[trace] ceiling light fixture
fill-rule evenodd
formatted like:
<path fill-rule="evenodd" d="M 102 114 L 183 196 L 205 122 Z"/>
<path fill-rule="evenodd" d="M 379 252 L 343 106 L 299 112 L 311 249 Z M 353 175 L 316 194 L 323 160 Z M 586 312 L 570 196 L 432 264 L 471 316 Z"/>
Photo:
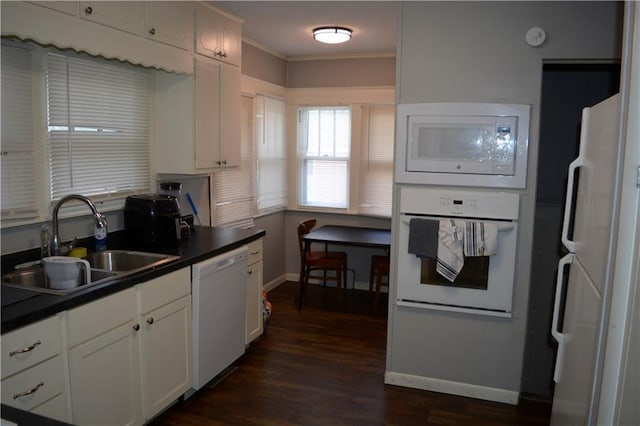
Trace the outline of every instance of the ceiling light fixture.
<path fill-rule="evenodd" d="M 345 42 L 350 40 L 352 32 L 352 30 L 344 27 L 320 27 L 314 29 L 313 32 L 314 39 L 320 42 L 331 44 L 337 44 Z"/>

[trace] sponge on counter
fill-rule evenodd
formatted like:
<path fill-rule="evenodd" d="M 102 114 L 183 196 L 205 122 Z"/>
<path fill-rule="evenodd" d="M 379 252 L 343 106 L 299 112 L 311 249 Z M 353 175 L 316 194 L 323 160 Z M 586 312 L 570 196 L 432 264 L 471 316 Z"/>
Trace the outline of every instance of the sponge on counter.
<path fill-rule="evenodd" d="M 74 247 L 69 254 L 70 258 L 71 257 L 83 258 L 87 256 L 87 249 L 84 247 Z"/>

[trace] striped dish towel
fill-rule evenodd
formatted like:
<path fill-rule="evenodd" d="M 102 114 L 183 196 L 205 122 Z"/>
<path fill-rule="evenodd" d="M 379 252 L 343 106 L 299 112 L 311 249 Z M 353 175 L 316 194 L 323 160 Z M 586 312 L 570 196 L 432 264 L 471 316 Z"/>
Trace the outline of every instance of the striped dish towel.
<path fill-rule="evenodd" d="M 464 243 L 464 256 L 488 256 L 495 255 L 497 251 L 497 240 L 498 226 L 493 223 L 476 222 L 469 221 L 465 222 Z"/>
<path fill-rule="evenodd" d="M 463 240 L 465 229 L 465 222 L 451 219 L 439 221 L 437 257 L 436 264 L 436 271 L 452 283 L 455 279 L 464 265 L 463 248 Z"/>

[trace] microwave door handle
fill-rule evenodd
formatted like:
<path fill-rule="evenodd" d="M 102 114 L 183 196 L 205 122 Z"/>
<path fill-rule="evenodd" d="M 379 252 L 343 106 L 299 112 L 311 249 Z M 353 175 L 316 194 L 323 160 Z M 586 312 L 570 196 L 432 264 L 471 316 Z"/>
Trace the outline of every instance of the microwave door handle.
<path fill-rule="evenodd" d="M 568 238 L 569 226 L 573 210 L 574 186 L 576 169 L 585 165 L 585 147 L 588 136 L 588 125 L 590 112 L 590 108 L 583 109 L 581 127 L 579 154 L 577 158 L 569 164 L 567 187 L 563 221 L 561 239 L 562 243 L 570 252 L 575 253 L 575 242 Z"/>
<path fill-rule="evenodd" d="M 558 268 L 555 292 L 555 296 L 553 313 L 551 331 L 552 336 L 558 343 L 558 349 L 557 353 L 553 379 L 555 383 L 559 383 L 561 378 L 566 339 L 566 336 L 558 330 L 559 326 L 559 320 L 561 297 L 563 288 L 564 266 L 567 265 L 572 264 L 575 256 L 572 252 L 561 258 L 558 264 Z"/>

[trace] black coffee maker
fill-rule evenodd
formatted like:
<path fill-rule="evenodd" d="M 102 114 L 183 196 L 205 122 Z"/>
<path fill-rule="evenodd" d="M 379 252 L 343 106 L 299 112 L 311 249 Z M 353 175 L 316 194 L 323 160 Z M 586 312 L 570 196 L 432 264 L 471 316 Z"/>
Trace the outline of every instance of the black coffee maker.
<path fill-rule="evenodd" d="M 177 244 L 181 237 L 181 217 L 179 205 L 175 196 L 162 194 L 144 194 L 127 196 L 124 209 L 124 225 L 129 238 L 137 244 L 145 246 L 168 246 Z"/>

